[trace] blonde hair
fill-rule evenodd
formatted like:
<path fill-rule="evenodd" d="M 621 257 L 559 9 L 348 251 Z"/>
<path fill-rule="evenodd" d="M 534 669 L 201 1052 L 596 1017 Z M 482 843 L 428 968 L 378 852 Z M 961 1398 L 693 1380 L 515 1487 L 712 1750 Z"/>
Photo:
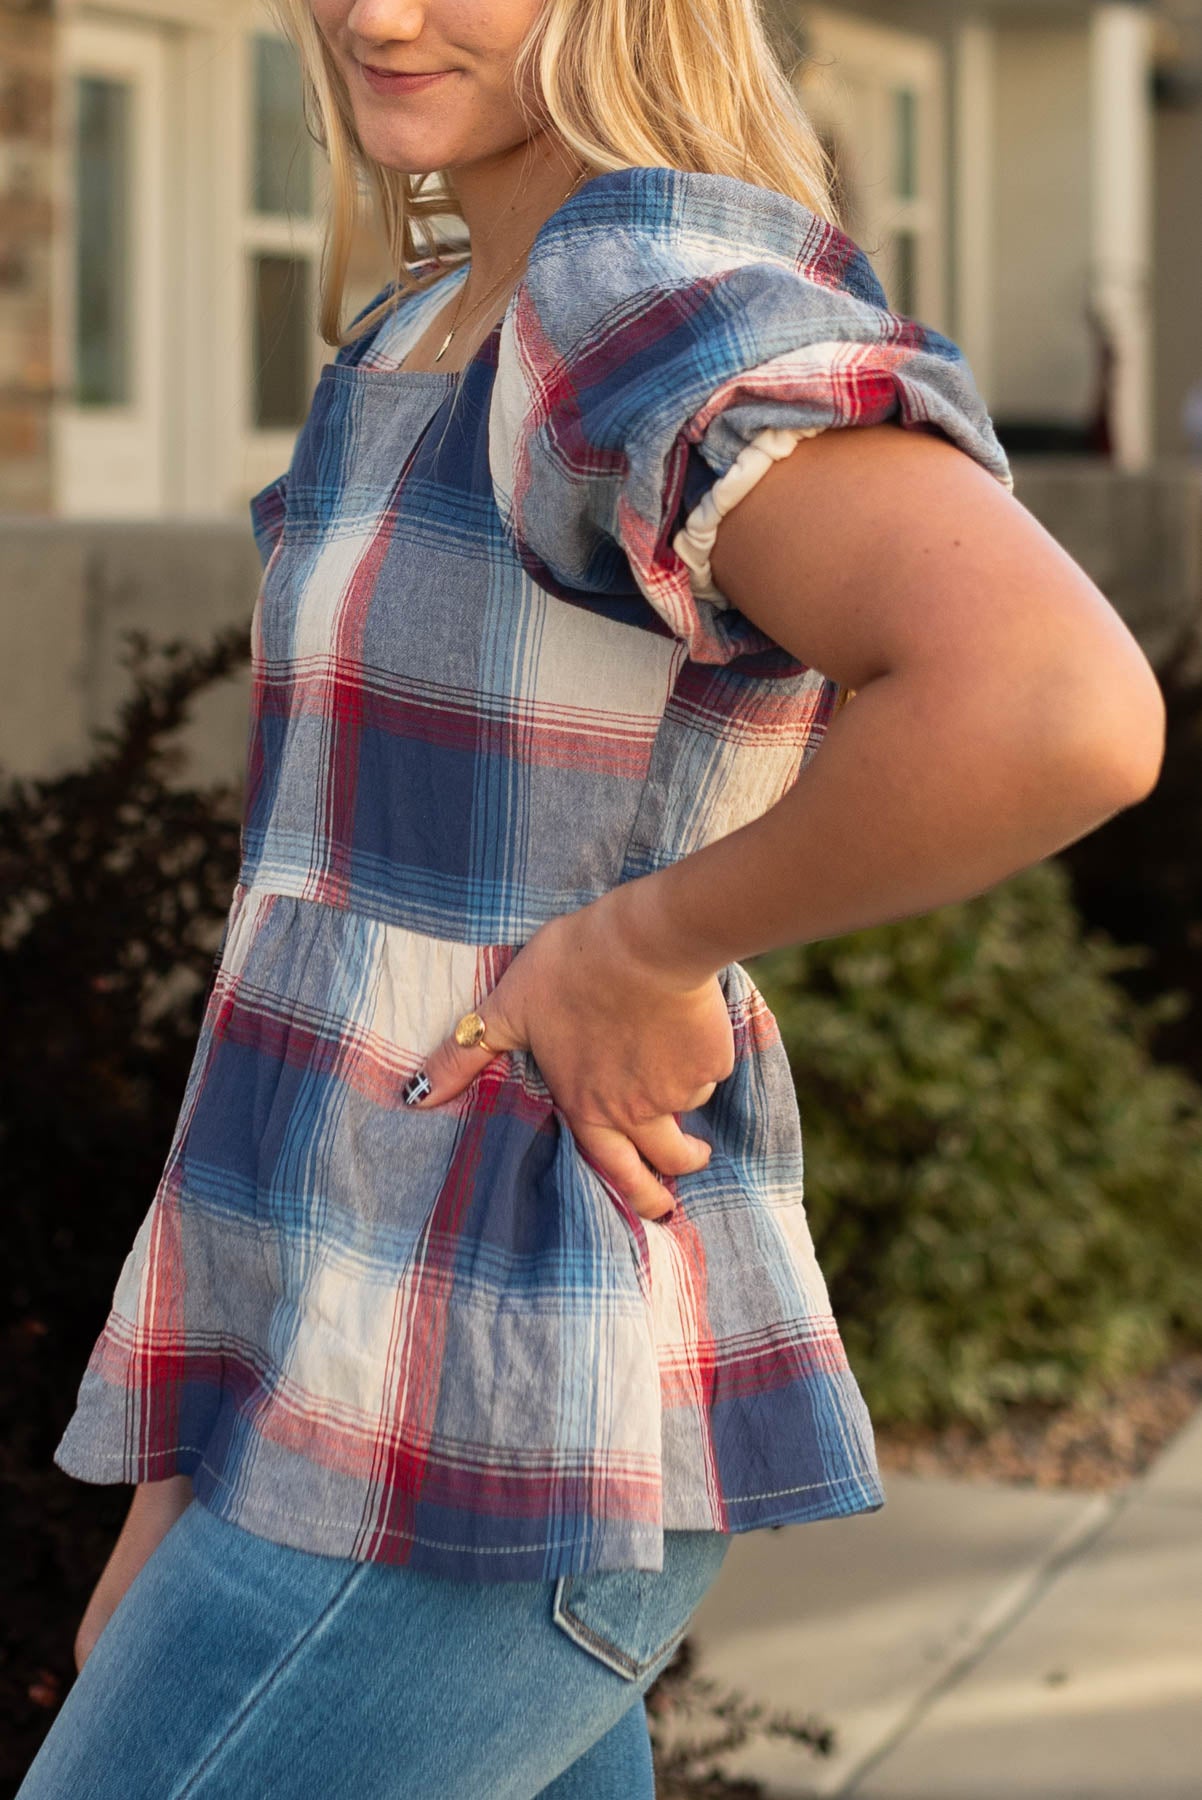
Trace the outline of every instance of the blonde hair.
<path fill-rule="evenodd" d="M 519 96 L 533 89 L 538 99 L 538 123 L 556 133 L 592 174 L 642 165 L 727 175 L 791 196 L 825 219 L 835 220 L 830 160 L 764 30 L 756 0 L 547 0 L 515 58 L 514 81 Z M 331 192 L 322 262 L 318 321 L 323 342 L 340 347 L 373 328 L 398 300 L 390 293 L 348 334 L 342 324 L 346 282 L 365 187 L 372 199 L 401 296 L 422 288 L 462 260 L 462 253 L 445 254 L 431 221 L 461 214 L 444 172 L 416 176 L 382 165 L 362 152 L 346 84 L 305 0 L 272 0 L 273 9 L 300 58 L 310 133 L 329 155 Z M 421 279 L 410 274 L 409 264 L 434 259 L 438 267 Z"/>

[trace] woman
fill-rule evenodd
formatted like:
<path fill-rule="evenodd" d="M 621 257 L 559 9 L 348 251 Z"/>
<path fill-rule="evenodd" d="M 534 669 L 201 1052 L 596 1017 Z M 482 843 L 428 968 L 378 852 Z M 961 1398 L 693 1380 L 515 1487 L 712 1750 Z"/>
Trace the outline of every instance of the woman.
<path fill-rule="evenodd" d="M 80 1676 L 21 1793 L 43 1796 L 652 1795 L 643 1693 L 671 1656 L 735 1532 L 883 1505 L 868 1415 L 844 1353 L 805 1222 L 798 1115 L 778 1032 L 739 958 L 921 912 L 984 890 L 1148 794 L 1163 754 L 1162 700 L 1146 660 L 1105 599 L 1014 499 L 1002 449 L 955 345 L 890 312 L 863 256 L 833 224 L 821 153 L 741 0 L 287 0 L 334 176 L 323 329 L 334 344 L 288 472 L 251 502 L 265 569 L 253 625 L 255 673 L 242 866 L 167 1169 L 125 1268 L 56 1460 L 82 1479 L 136 1483 L 129 1519 L 79 1630 Z M 345 334 L 339 321 L 358 169 L 372 181 L 399 275 Z M 470 261 L 414 255 L 424 216 L 408 180 L 442 170 L 470 235 Z"/>

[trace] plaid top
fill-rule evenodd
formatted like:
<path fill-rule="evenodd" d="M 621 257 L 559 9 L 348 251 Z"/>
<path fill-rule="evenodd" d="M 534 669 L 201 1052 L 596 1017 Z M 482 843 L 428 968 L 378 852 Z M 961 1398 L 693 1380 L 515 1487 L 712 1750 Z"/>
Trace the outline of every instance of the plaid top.
<path fill-rule="evenodd" d="M 594 177 L 542 225 L 508 311 L 461 375 L 398 367 L 464 272 L 409 297 L 323 369 L 288 471 L 250 503 L 265 567 L 253 617 L 253 693 L 241 866 L 166 1169 L 124 1268 L 55 1460 L 84 1480 L 135 1482 L 187 1471 L 203 1504 L 265 1536 L 304 1548 L 488 1581 L 661 1564 L 665 1528 L 737 1530 L 879 1509 L 884 1501 L 867 1410 L 847 1361 L 806 1221 L 798 1108 L 776 1022 L 740 964 L 721 971 L 738 1061 L 709 1102 L 681 1122 L 714 1146 L 708 1167 L 673 1182 L 679 1206 L 667 1221 L 644 1221 L 584 1158 L 529 1052 L 499 1056 L 461 1096 L 427 1112 L 402 1105 L 402 1087 L 540 923 L 728 832 L 773 805 L 820 747 L 838 689 L 762 634 L 713 587 L 706 556 L 719 516 L 802 434 L 887 419 L 942 432 L 1006 483 L 1006 463 L 960 352 L 940 335 L 890 313 L 862 252 L 795 201 L 727 177 L 636 167 Z"/>

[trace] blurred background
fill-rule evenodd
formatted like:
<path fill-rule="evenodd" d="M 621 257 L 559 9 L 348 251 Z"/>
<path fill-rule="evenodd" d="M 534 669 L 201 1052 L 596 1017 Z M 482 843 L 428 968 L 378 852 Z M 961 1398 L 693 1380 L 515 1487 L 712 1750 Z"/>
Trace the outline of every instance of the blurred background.
<path fill-rule="evenodd" d="M 762 0 L 768 26 L 836 160 L 845 227 L 869 252 L 894 307 L 941 329 L 963 346 L 1014 466 L 1019 497 L 1087 569 L 1138 636 L 1166 691 L 1170 744 L 1157 793 L 1085 840 L 990 894 L 935 915 L 763 960 L 755 971 L 779 1015 L 794 1066 L 807 1144 L 807 1205 L 838 1317 L 896 1480 L 942 1477 L 1113 1496 L 1140 1479 L 1202 1400 L 1202 860 L 1202 0 L 882 0 L 834 5 Z M 70 1684 L 73 1627 L 128 1503 L 128 1491 L 72 1484 L 49 1463 L 127 1248 L 152 1196 L 173 1126 L 236 864 L 250 622 L 259 572 L 246 503 L 285 469 L 328 348 L 314 327 L 326 171 L 304 127 L 296 61 L 265 6 L 241 0 L 0 0 L 0 980 L 8 1029 L 0 1042 L 0 1148 L 8 1251 L 0 1278 L 0 1455 L 10 1559 L 0 1649 L 0 1793 L 10 1793 Z M 364 216 L 346 316 L 390 277 L 380 239 Z M 797 1699 L 822 1684 L 798 1648 Z"/>
<path fill-rule="evenodd" d="M 259 0 L 0 0 L 0 510 L 11 520 L 0 578 L 40 600 L 0 619 L 0 762 L 31 773 L 65 765 L 112 706 L 110 623 L 165 622 L 167 574 L 121 602 L 126 543 L 169 558 L 163 539 L 86 529 L 39 534 L 38 521 L 245 523 L 247 498 L 284 469 L 327 348 L 314 327 L 325 166 L 304 131 L 295 59 Z M 1136 568 L 1141 607 L 1171 636 L 1197 559 L 1197 485 L 1188 461 L 1202 462 L 1202 248 L 1202 7 L 1197 0 L 1095 5 L 1079 0 L 896 0 L 835 6 L 764 0 L 770 25 L 838 161 L 846 226 L 871 253 L 893 304 L 949 333 L 964 347 L 1008 449 L 1017 457 L 1058 458 L 1056 470 L 1025 471 L 1025 499 L 1124 594 Z M 229 533 L 189 535 L 188 620 L 230 618 L 245 601 L 229 578 Z M 388 278 L 377 237 L 365 221 L 348 299 L 356 311 Z M 215 765 L 237 775 L 232 714 L 210 708 Z"/>

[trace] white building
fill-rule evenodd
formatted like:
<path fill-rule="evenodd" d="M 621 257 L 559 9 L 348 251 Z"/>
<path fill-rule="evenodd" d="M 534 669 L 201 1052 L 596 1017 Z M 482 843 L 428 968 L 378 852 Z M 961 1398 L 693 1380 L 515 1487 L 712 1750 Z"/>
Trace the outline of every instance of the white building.
<path fill-rule="evenodd" d="M 304 134 L 293 54 L 258 0 L 0 0 L 0 50 L 34 82 L 34 55 L 50 56 L 55 97 L 53 139 L 39 145 L 36 105 L 10 107 L 0 127 L 0 426 L 0 510 L 74 517 L 230 516 L 285 465 L 321 364 L 331 353 L 313 329 L 324 159 Z M 870 251 L 895 305 L 945 330 L 964 346 L 1009 448 L 1107 456 L 1130 470 L 1183 452 L 1182 400 L 1202 374 L 1201 0 L 1107 0 L 859 0 L 835 5 L 765 0 L 777 28 L 807 53 L 797 76 L 840 161 L 850 230 Z M 49 196 L 46 257 L 29 257 L 6 286 L 4 182 Z M 365 232 L 351 300 L 358 306 L 387 278 L 382 248 Z"/>
<path fill-rule="evenodd" d="M 64 209 L 53 288 L 55 361 L 65 380 L 52 435 L 54 510 L 63 515 L 147 517 L 229 511 L 285 466 L 321 362 L 329 353 L 313 331 L 323 159 L 304 133 L 295 58 L 266 10 L 248 0 L 106 0 L 104 7 L 59 0 L 58 58 Z"/>
<path fill-rule="evenodd" d="M 126 688 L 120 649 L 129 628 L 201 641 L 221 624 L 245 627 L 260 574 L 245 503 L 286 466 L 322 364 L 332 355 L 314 328 L 324 159 L 304 133 L 296 64 L 264 0 L 0 0 L 0 765 L 30 776 L 74 767 Z M 848 229 L 869 250 L 894 305 L 944 330 L 964 346 L 1015 464 L 1020 498 L 1096 579 L 1160 667 L 1185 644 L 1202 679 L 1202 467 L 1187 464 L 1183 405 L 1192 386 L 1202 435 L 1202 0 L 838 0 L 761 0 L 840 168 Z M 241 678 L 207 697 L 187 740 L 190 771 L 239 779 L 247 698 Z M 365 228 L 358 243 L 348 314 L 388 278 L 382 244 Z"/>
<path fill-rule="evenodd" d="M 948 330 L 965 348 L 1012 451 L 1094 451 L 1132 469 L 1183 450 L 1182 396 L 1190 382 L 1202 377 L 1202 110 L 1202 44 L 1196 0 L 1160 5 L 1072 0 L 854 0 L 851 5 L 799 7 L 811 60 L 802 79 L 847 175 L 849 228 L 873 251 L 895 304 Z"/>

